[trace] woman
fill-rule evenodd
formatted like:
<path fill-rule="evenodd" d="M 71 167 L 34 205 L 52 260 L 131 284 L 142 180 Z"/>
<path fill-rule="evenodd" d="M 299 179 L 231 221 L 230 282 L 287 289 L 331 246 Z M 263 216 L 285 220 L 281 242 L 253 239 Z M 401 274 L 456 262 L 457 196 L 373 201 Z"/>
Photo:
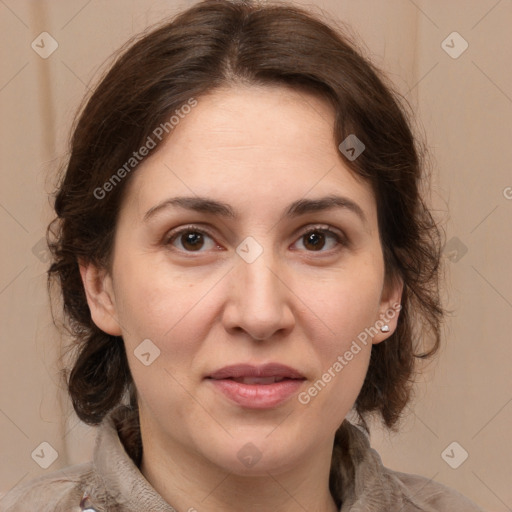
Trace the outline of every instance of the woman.
<path fill-rule="evenodd" d="M 191 511 L 446 511 L 478 511 L 478 507 L 455 491 L 422 477 L 388 470 L 369 444 L 367 418 L 379 415 L 387 428 L 395 428 L 409 399 L 415 359 L 432 356 L 438 348 L 443 311 L 438 292 L 440 253 L 439 231 L 419 193 L 423 169 L 422 155 L 398 97 L 346 38 L 306 12 L 290 6 L 206 0 L 138 40 L 123 53 L 89 99 L 74 130 L 70 158 L 55 199 L 56 220 L 49 231 L 54 260 L 49 270 L 49 280 L 57 279 L 78 351 L 67 383 L 75 411 L 82 421 L 99 427 L 93 462 L 64 469 L 14 489 L 2 502 L 2 510 Z M 416 353 L 419 337 L 430 344 L 423 353 Z M 353 411 L 358 419 L 358 427 L 345 418 Z"/>

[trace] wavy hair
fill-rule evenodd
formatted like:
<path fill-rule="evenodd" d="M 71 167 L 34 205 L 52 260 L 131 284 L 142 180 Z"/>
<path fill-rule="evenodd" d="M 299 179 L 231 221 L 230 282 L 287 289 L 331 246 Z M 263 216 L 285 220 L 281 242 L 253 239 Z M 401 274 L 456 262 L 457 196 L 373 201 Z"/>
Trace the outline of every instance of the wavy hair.
<path fill-rule="evenodd" d="M 413 132 L 413 118 L 409 104 L 343 30 L 298 7 L 282 3 L 259 4 L 251 1 L 205 0 L 159 26 L 136 37 L 122 49 L 77 116 L 70 142 L 70 155 L 55 192 L 55 218 L 48 227 L 47 236 L 53 259 L 48 271 L 48 285 L 57 282 L 61 295 L 66 325 L 73 338 L 74 361 L 71 369 L 65 371 L 67 386 L 76 415 L 87 424 L 95 425 L 128 395 L 134 417 L 138 417 L 137 400 L 122 338 L 106 334 L 93 323 L 79 272 L 78 258 L 109 269 L 117 218 L 125 189 L 137 167 L 100 200 L 97 192 L 164 121 L 192 97 L 198 98 L 219 88 L 239 84 L 285 86 L 317 95 L 329 102 L 335 114 L 334 135 L 337 146 L 350 134 L 356 134 L 367 148 L 355 161 L 341 156 L 350 170 L 370 184 L 375 194 L 387 280 L 402 279 L 404 286 L 401 311 L 396 331 L 384 342 L 373 346 L 367 375 L 354 407 L 365 429 L 367 415 L 378 414 L 387 427 L 394 430 L 410 398 L 417 358 L 427 359 L 439 349 L 444 311 L 439 299 L 441 233 L 420 191 L 428 173 L 426 145 Z"/>

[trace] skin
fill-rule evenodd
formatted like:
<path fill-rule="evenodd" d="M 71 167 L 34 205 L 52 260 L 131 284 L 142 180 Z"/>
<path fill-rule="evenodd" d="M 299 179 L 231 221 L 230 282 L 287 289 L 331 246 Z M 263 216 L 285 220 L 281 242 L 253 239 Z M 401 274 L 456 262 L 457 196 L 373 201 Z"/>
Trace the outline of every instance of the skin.
<path fill-rule="evenodd" d="M 229 364 L 279 362 L 297 369 L 307 378 L 300 391 L 308 389 L 346 351 L 360 332 L 376 323 L 401 298 L 402 284 L 385 285 L 384 263 L 378 230 L 376 202 L 370 187 L 347 168 L 333 140 L 334 113 L 324 100 L 283 87 L 238 86 L 198 98 L 198 105 L 176 126 L 164 145 L 141 164 L 130 181 L 116 230 L 111 273 L 81 261 L 81 272 L 93 320 L 106 333 L 123 336 L 130 367 L 138 392 L 144 454 L 140 470 L 155 489 L 179 511 L 319 511 L 337 511 L 328 483 L 334 433 L 354 404 L 367 372 L 372 343 L 381 343 L 395 331 L 398 315 L 389 321 L 390 332 L 378 334 L 306 405 L 294 396 L 277 407 L 261 410 L 242 408 L 217 391 L 204 377 Z M 164 208 L 144 223 L 145 212 L 173 196 L 206 196 L 229 204 L 238 214 L 236 220 L 174 207 Z M 351 199 L 361 207 L 367 222 L 348 209 L 330 209 L 281 220 L 281 215 L 294 200 L 320 197 L 335 193 Z M 191 223 L 210 232 L 193 247 L 180 235 L 168 241 L 170 233 Z M 237 246 L 250 235 L 264 251 L 250 264 L 236 253 Z M 338 244 L 334 237 L 317 232 L 320 244 L 313 247 L 304 234 L 319 224 L 348 238 L 348 245 Z M 147 367 L 133 352 L 147 338 L 160 350 L 160 355 Z M 250 468 L 243 465 L 236 454 L 249 442 L 256 446 L 262 458 Z"/>

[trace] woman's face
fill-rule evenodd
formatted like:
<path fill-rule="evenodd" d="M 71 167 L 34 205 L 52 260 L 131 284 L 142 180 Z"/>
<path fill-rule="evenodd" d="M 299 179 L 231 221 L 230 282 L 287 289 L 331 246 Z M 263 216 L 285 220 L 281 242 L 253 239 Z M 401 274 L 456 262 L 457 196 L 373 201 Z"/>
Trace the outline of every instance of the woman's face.
<path fill-rule="evenodd" d="M 174 128 L 170 139 L 135 170 L 118 219 L 111 275 L 104 275 L 92 266 L 81 268 L 94 321 L 106 332 L 123 336 L 130 367 L 138 393 L 143 439 L 239 474 L 285 471 L 320 451 L 331 452 L 334 433 L 354 404 L 366 375 L 372 343 L 382 342 L 396 327 L 397 314 L 386 322 L 379 322 L 400 299 L 401 288 L 384 288 L 384 265 L 378 230 L 376 204 L 370 186 L 359 180 L 346 168 L 332 136 L 333 112 L 325 101 L 281 87 L 239 87 L 199 98 L 197 104 Z M 378 329 L 384 323 L 391 327 L 386 335 Z"/>

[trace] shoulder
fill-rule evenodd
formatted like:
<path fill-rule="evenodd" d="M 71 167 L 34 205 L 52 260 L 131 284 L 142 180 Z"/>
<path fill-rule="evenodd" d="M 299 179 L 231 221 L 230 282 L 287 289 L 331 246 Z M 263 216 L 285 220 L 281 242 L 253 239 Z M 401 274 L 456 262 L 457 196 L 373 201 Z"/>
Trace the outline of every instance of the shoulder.
<path fill-rule="evenodd" d="M 16 486 L 0 499 L 0 512 L 25 512 L 37 510 L 39 512 L 69 512 L 80 511 L 80 503 L 85 492 L 94 482 L 96 478 L 92 461 L 81 464 L 67 467 L 50 473 Z"/>
<path fill-rule="evenodd" d="M 422 476 L 395 471 L 383 465 L 382 459 L 376 450 L 371 447 L 368 432 L 346 420 L 336 434 L 334 453 L 334 461 L 333 486 L 339 493 L 343 505 L 341 512 L 361 511 L 380 512 L 391 510 L 399 510 L 401 512 L 484 512 L 475 503 L 454 489 Z"/>
<path fill-rule="evenodd" d="M 399 472 L 385 468 L 390 477 L 396 480 L 402 488 L 406 501 L 411 504 L 411 511 L 422 510 L 430 512 L 444 511 L 457 512 L 482 512 L 484 511 L 468 498 L 454 489 L 428 478 L 418 475 Z"/>

